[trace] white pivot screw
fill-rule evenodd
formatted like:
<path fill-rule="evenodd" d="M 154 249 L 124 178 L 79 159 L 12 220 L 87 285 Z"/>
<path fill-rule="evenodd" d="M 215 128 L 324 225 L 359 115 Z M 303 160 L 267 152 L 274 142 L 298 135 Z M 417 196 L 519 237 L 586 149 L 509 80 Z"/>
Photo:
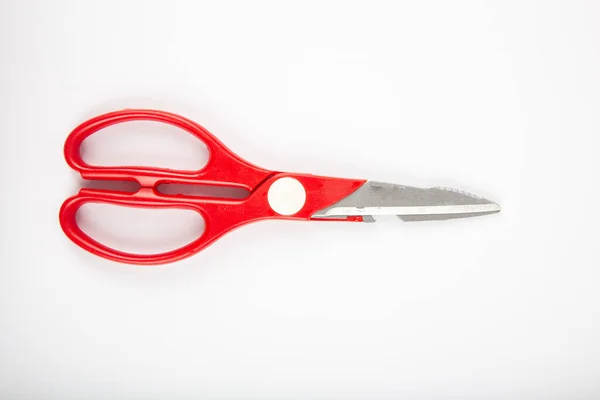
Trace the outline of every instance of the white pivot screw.
<path fill-rule="evenodd" d="M 268 191 L 267 197 L 269 205 L 277 214 L 284 215 L 293 215 L 302 209 L 306 201 L 306 192 L 302 184 L 297 179 L 289 177 L 284 177 L 275 181 L 270 187 Z"/>

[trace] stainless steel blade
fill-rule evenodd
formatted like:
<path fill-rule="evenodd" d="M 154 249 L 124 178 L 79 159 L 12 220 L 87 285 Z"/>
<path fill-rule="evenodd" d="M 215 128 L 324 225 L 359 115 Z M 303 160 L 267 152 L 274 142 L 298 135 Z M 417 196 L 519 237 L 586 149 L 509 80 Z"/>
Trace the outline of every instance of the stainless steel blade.
<path fill-rule="evenodd" d="M 396 215 L 404 221 L 414 221 L 437 220 L 478 216 L 500 212 L 501 207 L 496 203 L 481 197 L 459 190 L 442 187 L 422 188 L 378 182 L 368 181 L 353 193 L 337 203 L 314 214 L 312 218 L 338 218 L 348 216 L 369 216 L 365 222 L 374 222 L 372 216 L 381 215 Z"/>

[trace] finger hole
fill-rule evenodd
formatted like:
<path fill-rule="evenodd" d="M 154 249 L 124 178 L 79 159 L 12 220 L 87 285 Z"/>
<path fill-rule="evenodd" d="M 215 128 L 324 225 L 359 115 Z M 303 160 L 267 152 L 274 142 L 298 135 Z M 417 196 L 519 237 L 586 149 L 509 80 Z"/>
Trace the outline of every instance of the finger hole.
<path fill-rule="evenodd" d="M 81 206 L 76 215 L 77 224 L 83 232 L 100 243 L 113 249 L 129 253 L 145 255 L 152 254 L 159 254 L 180 248 L 196 240 L 204 233 L 205 223 L 201 215 L 195 211 L 183 209 L 166 209 L 134 208 L 108 204 L 89 203 Z"/>
<path fill-rule="evenodd" d="M 102 166 L 129 166 L 165 168 L 177 170 L 198 170 L 205 166 L 209 158 L 209 152 L 205 144 L 197 137 L 184 130 L 169 124 L 152 121 L 130 121 L 109 126 L 87 137 L 82 143 L 80 152 L 83 160 L 89 165 Z"/>

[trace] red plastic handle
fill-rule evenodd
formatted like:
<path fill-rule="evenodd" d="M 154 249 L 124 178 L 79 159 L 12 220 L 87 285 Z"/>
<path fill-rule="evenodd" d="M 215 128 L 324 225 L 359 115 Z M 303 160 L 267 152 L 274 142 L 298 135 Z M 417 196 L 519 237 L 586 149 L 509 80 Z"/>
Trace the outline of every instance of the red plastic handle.
<path fill-rule="evenodd" d="M 197 184 L 201 183 L 209 185 L 240 187 L 251 191 L 272 172 L 261 168 L 246 161 L 234 153 L 218 139 L 208 131 L 197 123 L 178 115 L 163 111 L 139 109 L 126 109 L 100 115 L 81 124 L 72 131 L 65 142 L 64 149 L 65 159 L 70 166 L 81 174 L 82 178 L 87 179 L 125 180 L 135 179 L 144 187 L 155 187 L 161 182 L 188 184 Z M 186 131 L 200 139 L 206 146 L 209 152 L 209 160 L 199 171 L 180 171 L 160 168 L 123 166 L 111 167 L 89 165 L 82 158 L 80 152 L 81 144 L 87 137 L 100 130 L 115 124 L 140 120 L 160 122 L 170 124 Z"/>
<path fill-rule="evenodd" d="M 106 246 L 92 238 L 81 230 L 76 221 L 77 212 L 81 206 L 87 203 L 103 203 L 134 207 L 165 208 L 185 208 L 200 212 L 197 208 L 186 202 L 177 203 L 166 199 L 158 199 L 152 194 L 148 195 L 147 189 L 142 189 L 136 194 L 90 189 L 81 189 L 78 194 L 66 200 L 60 209 L 59 216 L 61 227 L 66 236 L 78 246 L 96 255 L 115 261 L 132 264 L 161 264 L 165 262 L 174 261 L 184 257 L 202 244 L 204 234 L 194 241 L 181 248 L 160 254 L 134 254 L 121 251 Z M 208 225 L 210 219 L 206 219 L 204 224 Z M 209 227 L 205 226 L 205 233 Z"/>
<path fill-rule="evenodd" d="M 92 253 L 111 260 L 130 264 L 153 265 L 177 261 L 190 256 L 205 248 L 227 232 L 250 222 L 271 218 L 303 220 L 310 220 L 314 213 L 340 200 L 360 187 L 366 181 L 357 179 L 344 179 L 301 174 L 274 172 L 257 167 L 240 158 L 200 125 L 177 115 L 161 111 L 129 109 L 102 115 L 85 122 L 74 129 L 67 139 L 64 150 L 67 163 L 80 173 L 84 179 L 137 180 L 142 188 L 134 193 L 92 189 L 81 189 L 79 193 L 64 202 L 59 213 L 59 219 L 63 231 L 75 244 Z M 193 134 L 205 143 L 210 153 L 209 162 L 200 171 L 176 171 L 158 168 L 140 167 L 110 167 L 90 166 L 82 160 L 79 150 L 84 139 L 99 130 L 113 124 L 133 120 L 151 120 L 172 124 Z M 205 223 L 204 231 L 201 236 L 192 242 L 178 249 L 158 254 L 136 254 L 119 251 L 99 243 L 81 230 L 76 219 L 78 209 L 85 203 L 105 203 L 123 206 L 151 208 L 179 208 L 188 209 L 201 213 Z M 268 204 L 268 189 L 274 181 L 284 177 L 293 177 L 301 183 L 306 192 L 306 203 L 296 214 L 287 216 L 277 214 Z M 251 193 L 246 199 L 229 199 L 160 194 L 156 188 L 161 182 L 217 185 L 247 188 Z M 348 218 L 350 221 L 361 221 L 362 217 Z"/>
<path fill-rule="evenodd" d="M 92 253 L 111 260 L 130 264 L 151 265 L 162 264 L 179 260 L 188 257 L 209 245 L 226 232 L 257 218 L 249 218 L 244 212 L 247 208 L 244 200 L 232 200 L 199 198 L 184 196 L 165 196 L 155 192 L 153 188 L 143 188 L 135 193 L 131 193 L 90 189 L 81 189 L 79 193 L 64 202 L 59 213 L 61 226 L 64 232 L 75 244 Z M 120 251 L 106 246 L 92 238 L 81 230 L 76 221 L 77 212 L 81 206 L 87 203 L 102 203 L 133 207 L 152 208 L 175 208 L 188 209 L 201 213 L 205 223 L 203 234 L 195 240 L 181 248 L 158 254 L 137 254 Z M 222 218 L 212 218 L 220 213 Z"/>

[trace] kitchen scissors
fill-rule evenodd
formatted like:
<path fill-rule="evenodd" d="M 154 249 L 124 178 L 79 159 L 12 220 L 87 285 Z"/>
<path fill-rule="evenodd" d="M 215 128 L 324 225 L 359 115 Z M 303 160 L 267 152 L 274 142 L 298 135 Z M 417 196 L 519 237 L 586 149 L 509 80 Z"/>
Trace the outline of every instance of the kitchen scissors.
<path fill-rule="evenodd" d="M 374 222 L 377 215 L 396 215 L 404 221 L 434 220 L 483 215 L 499 212 L 501 206 L 491 201 L 462 191 L 440 187 L 421 188 L 355 179 L 348 179 L 268 170 L 245 161 L 202 126 L 184 117 L 165 111 L 141 109 L 126 109 L 100 115 L 78 125 L 67 137 L 64 147 L 64 154 L 67 164 L 80 174 L 84 180 L 136 181 L 140 186 L 139 190 L 132 192 L 88 188 L 84 188 L 63 203 L 59 213 L 60 225 L 67 237 L 78 246 L 98 256 L 121 263 L 144 265 L 166 264 L 186 258 L 202 250 L 225 234 L 245 224 L 265 219 L 308 220 L 330 220 L 352 222 Z M 134 254 L 111 248 L 95 240 L 81 230 L 77 223 L 77 211 L 85 203 L 103 203 L 132 207 L 155 208 L 179 208 L 192 210 L 200 213 L 205 222 L 204 231 L 198 238 L 181 248 L 157 254 Z M 209 160 L 200 170 L 188 171 L 149 167 L 129 166 L 91 166 L 81 158 L 80 149 L 83 141 L 92 134 L 109 126 L 130 121 L 151 121 L 169 124 L 188 132 L 203 142 L 209 151 Z M 245 198 L 222 198 L 181 194 L 165 194 L 157 191 L 160 184 L 185 184 L 219 186 L 246 189 L 250 194 Z"/>

